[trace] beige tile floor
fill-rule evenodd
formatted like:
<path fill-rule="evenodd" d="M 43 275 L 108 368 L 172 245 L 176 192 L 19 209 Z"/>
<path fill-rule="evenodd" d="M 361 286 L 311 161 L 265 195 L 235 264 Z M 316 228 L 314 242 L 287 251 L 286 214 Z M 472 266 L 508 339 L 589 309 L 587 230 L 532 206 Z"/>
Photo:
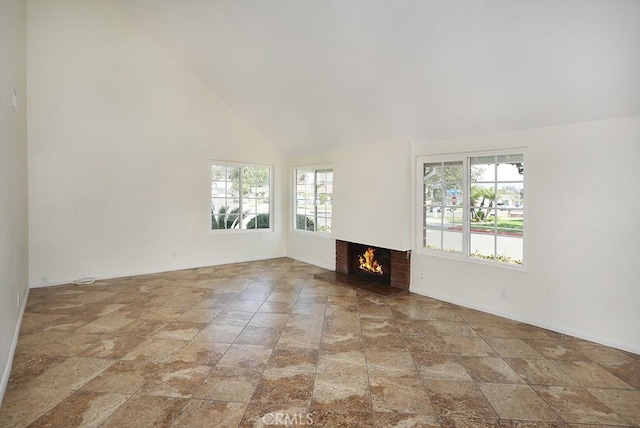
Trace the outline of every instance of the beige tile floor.
<path fill-rule="evenodd" d="M 414 294 L 382 299 L 312 278 L 321 268 L 284 258 L 101 281 L 91 285 L 69 285 L 31 290 L 7 391 L 0 412 L 0 427 L 173 427 L 296 426 L 359 427 L 466 426 L 539 427 L 640 426 L 640 356 Z"/>

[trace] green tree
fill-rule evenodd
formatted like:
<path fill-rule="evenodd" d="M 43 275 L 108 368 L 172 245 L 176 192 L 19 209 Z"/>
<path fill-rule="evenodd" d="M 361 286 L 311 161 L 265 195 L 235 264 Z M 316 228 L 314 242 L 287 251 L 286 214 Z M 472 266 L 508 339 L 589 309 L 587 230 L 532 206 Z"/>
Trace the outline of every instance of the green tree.
<path fill-rule="evenodd" d="M 495 188 L 492 187 L 488 188 L 483 188 L 475 185 L 471 187 L 470 204 L 470 210 L 472 221 L 482 221 L 488 218 L 495 203 L 497 198 Z M 483 209 L 488 200 L 488 205 L 484 213 Z M 478 206 L 477 204 L 477 200 L 482 200 Z"/>
<path fill-rule="evenodd" d="M 238 167 L 228 168 L 228 178 L 232 183 L 232 189 L 239 192 L 240 174 L 242 174 L 242 196 L 248 196 L 256 192 L 256 197 L 266 197 L 264 189 L 269 186 L 269 173 L 270 171 L 268 167 L 259 167 L 245 166 L 241 168 Z"/>
<path fill-rule="evenodd" d="M 249 220 L 246 226 L 247 229 L 268 229 L 270 226 L 269 214 L 263 213 L 256 216 Z"/>
<path fill-rule="evenodd" d="M 485 200 L 484 194 L 484 189 L 483 189 L 475 185 L 471 187 L 470 202 L 470 213 L 472 221 L 481 221 L 484 217 L 484 213 L 481 211 L 484 206 Z M 478 211 L 476 211 L 477 201 L 482 198 L 481 204 L 480 205 Z"/>
<path fill-rule="evenodd" d="M 235 229 L 240 227 L 240 222 L 246 215 L 246 213 L 239 214 L 241 209 L 237 208 L 230 210 L 228 206 L 221 206 L 216 214 L 212 208 L 211 212 L 212 229 Z"/>
<path fill-rule="evenodd" d="M 487 208 L 485 218 L 487 218 L 490 214 L 491 209 L 493 206 L 497 198 L 495 188 L 491 187 L 492 188 L 488 188 L 484 189 L 484 193 L 483 197 L 489 200 L 489 204 Z"/>
<path fill-rule="evenodd" d="M 296 229 L 298 230 L 302 230 L 315 231 L 315 224 L 313 220 L 313 219 L 302 214 L 297 214 L 296 217 Z"/>

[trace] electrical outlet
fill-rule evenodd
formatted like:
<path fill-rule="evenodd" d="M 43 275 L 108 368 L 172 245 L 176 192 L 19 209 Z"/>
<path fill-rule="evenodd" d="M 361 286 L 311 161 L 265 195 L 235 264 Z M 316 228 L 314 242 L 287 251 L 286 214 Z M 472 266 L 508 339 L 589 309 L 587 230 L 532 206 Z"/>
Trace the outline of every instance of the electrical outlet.
<path fill-rule="evenodd" d="M 177 254 L 176 250 L 173 250 L 172 253 L 172 258 L 175 259 L 177 255 Z"/>
<path fill-rule="evenodd" d="M 20 300 L 21 295 L 20 297 L 20 292 L 17 292 L 17 306 L 20 307 L 21 299 Z"/>
<path fill-rule="evenodd" d="M 507 289 L 506 289 L 503 288 L 499 290 L 499 295 L 501 299 L 508 299 L 508 294 Z"/>

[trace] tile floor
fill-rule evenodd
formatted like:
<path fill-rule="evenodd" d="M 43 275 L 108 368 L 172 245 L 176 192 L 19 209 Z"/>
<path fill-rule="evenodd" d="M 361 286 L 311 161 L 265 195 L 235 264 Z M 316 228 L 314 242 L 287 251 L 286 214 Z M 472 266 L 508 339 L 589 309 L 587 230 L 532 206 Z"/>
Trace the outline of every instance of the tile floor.
<path fill-rule="evenodd" d="M 7 391 L 0 412 L 0 427 L 228 427 L 279 426 L 376 427 L 499 426 L 503 427 L 640 426 L 640 356 L 635 355 L 414 294 L 384 299 L 312 278 L 323 269 L 284 258 L 101 281 L 91 285 L 69 285 L 31 290 Z"/>

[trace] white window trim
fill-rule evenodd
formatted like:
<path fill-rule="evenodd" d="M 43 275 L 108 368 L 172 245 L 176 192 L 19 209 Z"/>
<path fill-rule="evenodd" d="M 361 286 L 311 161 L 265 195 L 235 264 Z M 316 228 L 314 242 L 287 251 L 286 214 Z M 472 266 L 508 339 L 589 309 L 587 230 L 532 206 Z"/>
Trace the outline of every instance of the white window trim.
<path fill-rule="evenodd" d="M 212 180 L 211 167 L 215 165 L 217 166 L 246 167 L 256 167 L 269 168 L 269 210 L 270 228 L 253 229 L 244 229 L 240 228 L 234 229 L 211 229 L 211 214 L 208 218 L 208 227 L 210 235 L 225 234 L 262 233 L 274 232 L 274 183 L 275 167 L 274 165 L 243 162 L 216 160 L 210 160 L 209 163 L 209 211 L 211 208 L 211 186 Z"/>
<path fill-rule="evenodd" d="M 292 183 L 291 200 L 292 201 L 291 208 L 291 213 L 290 230 L 294 233 L 298 233 L 303 235 L 307 235 L 329 239 L 332 235 L 332 231 L 328 232 L 303 230 L 296 228 L 297 214 L 297 178 L 296 171 L 299 169 L 313 169 L 314 171 L 324 169 L 331 169 L 334 175 L 334 179 L 333 183 L 335 183 L 335 174 L 334 165 L 331 163 L 323 163 L 321 164 L 308 164 L 292 166 L 290 183 Z M 333 212 L 332 210 L 331 220 L 333 221 Z"/>
<path fill-rule="evenodd" d="M 469 255 L 470 224 L 469 217 L 468 200 L 470 188 L 470 176 L 469 159 L 473 157 L 510 155 L 517 154 L 522 154 L 525 160 L 525 164 L 527 169 L 523 177 L 523 187 L 526 193 L 528 179 L 530 172 L 529 161 L 526 148 L 507 149 L 428 155 L 421 155 L 416 157 L 415 182 L 416 186 L 415 215 L 416 226 L 415 233 L 415 251 L 419 254 L 472 263 L 481 265 L 526 272 L 527 268 L 527 252 L 528 242 L 527 235 L 529 219 L 527 212 L 529 203 L 525 203 L 523 210 L 524 220 L 522 237 L 523 241 L 523 261 L 522 265 L 513 264 L 471 257 Z M 424 180 L 423 173 L 423 163 L 451 162 L 463 160 L 463 188 L 465 192 L 463 215 L 462 253 L 453 253 L 425 247 L 423 239 L 423 219 L 424 191 L 423 184 Z"/>

